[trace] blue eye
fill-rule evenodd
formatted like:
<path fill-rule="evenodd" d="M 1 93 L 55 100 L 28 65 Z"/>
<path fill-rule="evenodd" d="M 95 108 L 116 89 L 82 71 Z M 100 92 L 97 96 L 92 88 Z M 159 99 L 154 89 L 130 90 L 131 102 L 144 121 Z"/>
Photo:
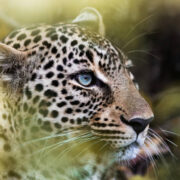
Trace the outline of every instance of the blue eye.
<path fill-rule="evenodd" d="M 88 74 L 79 74 L 77 78 L 78 78 L 78 82 L 82 85 L 84 86 L 88 86 L 92 83 L 93 77 L 92 79 L 92 75 L 87 73 Z"/>

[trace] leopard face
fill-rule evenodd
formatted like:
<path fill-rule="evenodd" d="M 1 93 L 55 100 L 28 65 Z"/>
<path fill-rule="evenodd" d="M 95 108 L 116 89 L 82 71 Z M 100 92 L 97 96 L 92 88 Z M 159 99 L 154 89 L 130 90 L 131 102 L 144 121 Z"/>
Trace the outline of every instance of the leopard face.
<path fill-rule="evenodd" d="M 14 116 L 16 120 L 16 124 L 15 128 L 23 130 L 27 134 L 44 132 L 50 135 L 67 129 L 78 128 L 86 129 L 94 136 L 99 138 L 106 143 L 108 143 L 111 152 L 117 152 L 119 160 L 125 160 L 134 158 L 145 141 L 150 121 L 152 120 L 153 114 L 148 104 L 140 94 L 133 81 L 133 77 L 126 65 L 128 61 L 127 57 L 108 40 L 94 33 L 89 32 L 87 29 L 71 24 L 59 24 L 52 26 L 45 25 L 20 29 L 10 34 L 0 46 L 2 59 L 1 66 L 3 69 L 1 78 L 5 87 L 9 87 L 18 94 L 15 111 Z M 20 116 L 18 112 L 21 112 L 21 118 Z M 27 122 L 23 119 L 28 119 Z"/>

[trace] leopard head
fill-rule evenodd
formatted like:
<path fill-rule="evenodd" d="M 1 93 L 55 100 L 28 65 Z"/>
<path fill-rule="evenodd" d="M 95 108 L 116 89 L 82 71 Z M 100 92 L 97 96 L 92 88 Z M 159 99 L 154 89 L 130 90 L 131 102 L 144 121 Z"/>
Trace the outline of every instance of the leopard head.
<path fill-rule="evenodd" d="M 87 129 L 92 136 L 97 137 L 107 144 L 111 152 L 117 152 L 119 160 L 125 160 L 135 158 L 144 142 L 146 138 L 149 124 L 153 118 L 153 113 L 150 107 L 146 101 L 140 94 L 134 82 L 133 76 L 128 69 L 128 58 L 108 40 L 100 35 L 74 24 L 59 24 L 55 25 L 42 25 L 33 27 L 23 28 L 12 33 L 5 39 L 4 44 L 0 43 L 0 59 L 1 81 L 6 90 L 11 92 L 15 99 L 15 106 L 12 111 L 11 117 L 13 126 L 19 130 L 29 132 L 25 134 L 37 134 L 44 132 L 50 135 L 62 132 L 65 130 L 75 128 Z"/>

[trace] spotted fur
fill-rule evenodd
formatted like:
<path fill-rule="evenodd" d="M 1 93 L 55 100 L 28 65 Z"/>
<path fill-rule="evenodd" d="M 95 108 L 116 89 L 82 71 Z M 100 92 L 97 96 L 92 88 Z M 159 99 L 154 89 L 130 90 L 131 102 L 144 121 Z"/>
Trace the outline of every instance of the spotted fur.
<path fill-rule="evenodd" d="M 2 122 L 2 126 L 0 134 L 1 142 L 1 153 L 0 170 L 2 179 L 21 179 L 25 180 L 36 179 L 46 180 L 49 179 L 67 179 L 71 180 L 82 179 L 92 180 L 101 179 L 106 169 L 115 162 L 135 158 L 143 145 L 147 134 L 148 124 L 142 130 L 137 132 L 134 126 L 140 126 L 132 123 L 132 119 L 140 119 L 145 122 L 153 117 L 151 109 L 147 103 L 139 93 L 133 81 L 133 77 L 128 68 L 130 64 L 126 56 L 119 50 L 107 39 L 89 31 L 87 29 L 74 24 L 57 24 L 55 25 L 40 25 L 19 29 L 13 32 L 4 40 L 4 44 L 0 44 L 0 61 L 1 81 L 3 93 Z M 76 80 L 76 74 L 87 73 L 91 73 L 93 80 L 91 86 L 85 87 Z"/>

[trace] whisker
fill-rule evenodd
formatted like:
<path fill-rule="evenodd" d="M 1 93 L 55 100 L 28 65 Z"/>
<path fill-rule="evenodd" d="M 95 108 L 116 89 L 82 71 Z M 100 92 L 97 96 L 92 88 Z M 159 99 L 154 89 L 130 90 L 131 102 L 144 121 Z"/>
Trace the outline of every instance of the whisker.
<path fill-rule="evenodd" d="M 128 51 L 127 54 L 138 53 L 142 53 L 152 56 L 154 59 L 159 60 L 159 57 L 154 55 L 151 53 L 145 50 L 130 50 L 132 51 Z"/>
<path fill-rule="evenodd" d="M 141 38 L 146 35 L 150 34 L 149 32 L 147 33 L 142 33 L 136 36 L 127 42 L 121 49 L 123 49 L 127 47 L 128 45 L 129 47 L 129 43 L 130 44 L 134 41 L 140 38 Z M 156 32 L 151 32 L 151 34 L 153 34 Z"/>
<path fill-rule="evenodd" d="M 70 140 L 70 141 L 66 141 L 65 143 L 61 144 L 58 143 L 57 145 L 58 146 L 51 149 L 49 149 L 51 150 L 46 153 L 48 153 L 52 151 L 57 148 L 58 148 L 66 143 L 72 142 L 72 141 L 76 141 L 80 140 L 83 141 L 82 138 L 85 138 L 84 141 L 88 141 L 88 136 L 84 136 L 87 135 L 85 134 L 81 135 L 77 137 L 75 137 L 71 139 Z M 91 134 L 90 138 L 92 136 Z M 89 133 L 87 134 L 88 135 L 89 135 Z"/>
<path fill-rule="evenodd" d="M 127 38 L 137 27 L 145 22 L 149 19 L 155 15 L 153 14 L 150 15 L 144 18 L 139 22 L 135 25 L 133 27 L 127 34 L 126 36 L 125 34 L 125 38 Z"/>
<path fill-rule="evenodd" d="M 102 140 L 99 140 L 91 144 L 85 148 L 72 159 L 74 159 L 78 158 L 80 155 L 92 146 L 100 142 Z"/>
<path fill-rule="evenodd" d="M 98 151 L 98 153 L 102 151 L 109 143 L 107 141 Z"/>
<path fill-rule="evenodd" d="M 167 163 L 160 149 L 159 151 L 159 148 L 161 149 L 161 147 L 157 147 L 156 146 L 156 145 L 151 139 L 150 137 L 149 140 L 151 143 L 151 145 L 154 147 L 153 150 L 154 148 L 156 153 L 155 156 L 156 154 L 159 158 L 160 156 L 160 159 L 165 163 L 163 164 L 167 165 Z"/>
<path fill-rule="evenodd" d="M 33 143 L 35 143 L 41 141 L 47 140 L 53 138 L 61 137 L 76 133 L 80 132 L 80 130 L 76 130 L 78 131 L 68 131 L 64 133 L 59 134 L 55 134 L 48 136 L 43 137 L 31 140 L 28 141 L 23 143 L 24 144 L 20 144 L 23 146 Z"/>
<path fill-rule="evenodd" d="M 72 137 L 74 138 L 69 138 L 69 139 L 58 142 L 54 144 L 52 144 L 46 147 L 34 152 L 35 153 L 30 154 L 32 155 L 37 154 L 45 150 L 47 150 L 54 147 L 55 149 L 56 146 L 60 146 L 59 147 L 70 142 L 77 140 L 79 138 L 85 136 L 83 137 L 87 137 L 84 135 L 89 135 L 89 133 L 86 133 L 78 136 Z"/>
<path fill-rule="evenodd" d="M 158 176 L 157 175 L 157 171 L 158 173 L 157 169 L 158 170 L 154 159 L 149 151 L 149 149 L 145 144 L 144 149 L 144 151 L 147 157 L 150 161 L 151 165 L 152 165 L 155 176 L 156 180 Z M 151 143 L 152 142 L 147 141 L 146 142 L 150 147 Z"/>
<path fill-rule="evenodd" d="M 159 148 L 162 150 L 161 155 L 162 153 L 162 152 L 166 152 L 166 151 L 170 153 L 173 158 L 175 158 L 175 156 L 172 152 L 168 145 L 167 144 L 160 135 L 155 132 L 154 130 L 150 129 L 149 128 L 150 131 L 149 132 L 153 137 L 161 142 L 161 146 Z"/>
<path fill-rule="evenodd" d="M 167 141 L 171 144 L 176 147 L 178 147 L 178 145 L 172 141 L 167 138 L 165 138 L 166 140 Z"/>
<path fill-rule="evenodd" d="M 71 152 L 74 147 L 75 149 L 75 147 L 80 145 L 84 143 L 88 143 L 86 142 L 91 141 L 97 139 L 97 137 L 91 137 L 93 138 L 85 139 L 84 140 L 84 141 L 77 142 L 74 144 L 70 146 L 69 146 L 66 148 L 57 156 L 56 157 L 52 162 L 51 160 L 51 164 L 55 162 L 54 161 L 62 159 L 67 153 Z M 76 158 L 74 156 L 74 158 L 72 160 Z"/>
<path fill-rule="evenodd" d="M 156 146 L 154 142 L 153 142 L 149 136 L 147 136 L 147 138 L 150 143 L 150 147 L 154 150 L 157 155 L 159 155 L 160 151 L 159 150 Z M 148 143 L 148 145 L 149 145 L 149 144 Z"/>
<path fill-rule="evenodd" d="M 179 136 L 180 138 L 180 134 L 167 130 L 160 128 L 160 130 L 166 134 L 171 134 L 177 136 Z"/>

